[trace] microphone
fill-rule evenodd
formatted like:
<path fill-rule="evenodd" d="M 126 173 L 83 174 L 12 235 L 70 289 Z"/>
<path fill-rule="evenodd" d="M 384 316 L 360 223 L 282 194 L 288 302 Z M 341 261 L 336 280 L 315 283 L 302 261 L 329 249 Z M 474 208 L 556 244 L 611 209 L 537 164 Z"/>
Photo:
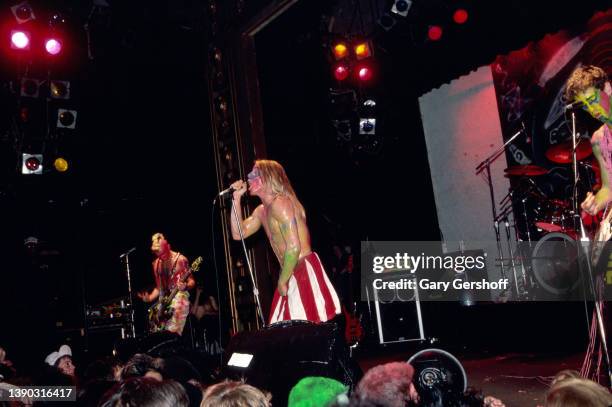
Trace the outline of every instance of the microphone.
<path fill-rule="evenodd" d="M 130 254 L 131 253 L 136 250 L 136 247 L 134 247 L 130 249 L 126 252 L 120 255 L 119 258 L 123 258 Z"/>
<path fill-rule="evenodd" d="M 564 110 L 568 110 L 573 108 L 576 107 L 581 107 L 583 104 L 583 102 L 578 100 L 564 106 Z"/>
<path fill-rule="evenodd" d="M 220 197 L 222 197 L 232 193 L 235 192 L 235 189 L 231 186 L 226 189 L 222 191 L 217 195 Z"/>

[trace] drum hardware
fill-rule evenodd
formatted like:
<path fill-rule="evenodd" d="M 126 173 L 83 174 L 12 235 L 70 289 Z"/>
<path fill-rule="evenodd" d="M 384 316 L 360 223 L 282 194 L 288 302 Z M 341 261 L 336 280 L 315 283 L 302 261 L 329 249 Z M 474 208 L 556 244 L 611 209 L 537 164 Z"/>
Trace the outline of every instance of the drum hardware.
<path fill-rule="evenodd" d="M 548 169 L 535 165 L 519 165 L 515 166 L 509 167 L 504 170 L 506 178 L 517 176 L 538 176 L 547 174 L 549 171 Z"/>
<path fill-rule="evenodd" d="M 558 144 L 551 147 L 545 152 L 547 159 L 554 163 L 563 164 L 571 164 L 573 161 L 573 145 L 571 139 L 570 141 Z M 592 148 L 590 142 L 586 139 L 580 139 L 576 147 L 576 161 L 584 160 L 592 154 Z"/>
<path fill-rule="evenodd" d="M 476 175 L 485 174 L 486 179 L 489 189 L 491 201 L 492 218 L 494 222 L 494 231 L 496 239 L 497 248 L 501 266 L 500 270 L 502 278 L 506 278 L 506 272 L 504 268 L 503 259 L 504 257 L 500 234 L 498 217 L 496 207 L 496 199 L 495 199 L 491 173 L 491 165 L 504 153 L 506 149 L 520 134 L 524 132 L 524 129 L 522 128 L 509 138 L 506 142 L 490 155 L 477 165 L 475 172 Z"/>

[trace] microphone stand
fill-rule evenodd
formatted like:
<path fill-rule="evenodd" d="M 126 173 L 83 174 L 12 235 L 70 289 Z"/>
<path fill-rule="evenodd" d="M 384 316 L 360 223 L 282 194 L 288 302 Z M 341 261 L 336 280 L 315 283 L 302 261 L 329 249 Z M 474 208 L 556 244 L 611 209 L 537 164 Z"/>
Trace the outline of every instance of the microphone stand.
<path fill-rule="evenodd" d="M 602 309 L 603 303 L 596 288 L 596 283 L 594 282 L 593 269 L 589 248 L 590 239 L 586 234 L 583 222 L 579 212 L 577 194 L 578 196 L 578 182 L 579 178 L 577 168 L 577 158 L 576 154 L 577 138 L 575 113 L 573 110 L 571 114 L 572 120 L 572 166 L 574 174 L 573 197 L 573 201 L 575 225 L 579 225 L 581 234 L 580 241 L 580 247 L 584 251 L 585 262 L 578 261 L 579 271 L 584 281 L 585 272 L 588 278 L 589 287 L 594 297 L 595 316 L 601 343 L 605 359 L 609 383 L 612 383 L 612 371 L 608 349 L 606 331 L 603 320 Z M 603 242 L 595 242 L 595 244 L 606 244 Z M 588 300 L 585 294 L 585 302 Z"/>
<path fill-rule="evenodd" d="M 506 147 L 516 139 L 523 131 L 523 129 L 518 131 L 499 148 L 481 162 L 476 168 L 476 176 L 484 171 L 485 171 L 487 181 L 490 193 L 492 214 L 499 258 L 500 262 L 501 276 L 504 280 L 506 277 L 506 272 L 504 266 L 504 257 L 500 233 L 499 221 L 496 209 L 496 202 L 495 200 L 490 167 L 493 162 L 505 151 Z"/>
<path fill-rule="evenodd" d="M 259 295 L 259 291 L 256 284 L 252 267 L 246 246 L 245 241 L 244 233 L 242 229 L 241 223 L 239 220 L 236 208 L 232 201 L 231 207 L 232 207 L 233 216 L 235 217 L 241 241 L 242 246 L 244 253 L 249 273 L 253 287 L 253 293 L 256 300 L 257 312 L 262 324 L 262 328 L 266 326 L 265 319 L 264 319 Z"/>
<path fill-rule="evenodd" d="M 131 278 L 131 274 L 129 262 L 129 254 L 135 250 L 135 247 L 120 255 L 120 259 L 125 258 L 125 266 L 128 285 L 128 292 L 130 303 L 130 317 L 131 337 L 134 338 L 136 337 L 134 320 L 134 302 L 132 289 Z M 123 328 L 122 330 L 122 338 L 123 336 Z"/>

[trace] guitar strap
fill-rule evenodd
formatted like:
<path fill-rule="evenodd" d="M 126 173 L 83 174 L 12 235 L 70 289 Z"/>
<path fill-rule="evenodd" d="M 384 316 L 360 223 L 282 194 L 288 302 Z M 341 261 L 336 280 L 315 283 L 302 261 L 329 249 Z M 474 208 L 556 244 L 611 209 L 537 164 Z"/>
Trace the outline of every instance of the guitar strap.
<path fill-rule="evenodd" d="M 158 261 L 158 273 L 160 277 L 160 281 L 164 281 L 163 282 L 164 287 L 162 287 L 164 291 L 169 288 L 164 285 L 169 285 L 171 281 L 174 276 L 176 270 L 176 266 L 181 254 L 179 251 L 177 254 L 170 272 L 166 272 L 163 266 L 163 262 L 160 258 Z"/>

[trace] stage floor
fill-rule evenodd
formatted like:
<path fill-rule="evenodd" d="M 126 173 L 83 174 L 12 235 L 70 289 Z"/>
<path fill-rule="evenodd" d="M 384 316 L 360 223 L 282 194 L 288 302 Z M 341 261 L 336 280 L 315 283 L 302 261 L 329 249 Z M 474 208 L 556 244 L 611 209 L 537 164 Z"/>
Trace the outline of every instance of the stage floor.
<path fill-rule="evenodd" d="M 544 404 L 544 396 L 552 377 L 559 371 L 565 369 L 579 369 L 582 363 L 583 353 L 568 355 L 552 355 L 521 353 L 513 353 L 483 356 L 479 357 L 458 352 L 450 352 L 460 360 L 467 373 L 468 385 L 482 390 L 483 394 L 493 396 L 503 400 L 507 407 L 533 407 Z M 357 360 L 364 371 L 376 365 L 393 361 L 407 360 L 413 353 L 400 351 L 394 354 L 385 352 L 385 356 L 356 355 Z"/>

